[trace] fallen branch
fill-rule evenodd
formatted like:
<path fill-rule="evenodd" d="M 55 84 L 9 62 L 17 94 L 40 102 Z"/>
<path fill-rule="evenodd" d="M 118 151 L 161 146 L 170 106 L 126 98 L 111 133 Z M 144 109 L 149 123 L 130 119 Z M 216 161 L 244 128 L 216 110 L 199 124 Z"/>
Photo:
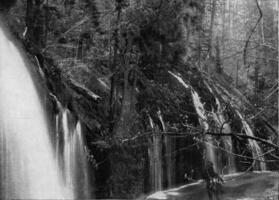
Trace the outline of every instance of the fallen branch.
<path fill-rule="evenodd" d="M 226 56 L 220 59 L 223 61 L 229 59 L 238 55 L 244 52 L 244 50 L 240 50 L 242 51 L 237 51 L 234 53 L 230 55 Z M 259 45 L 257 45 L 257 46 L 249 48 L 249 50 L 251 50 L 255 49 L 259 47 Z"/>
<path fill-rule="evenodd" d="M 65 82 L 67 82 L 69 87 L 71 87 L 75 91 L 83 95 L 83 96 L 87 96 L 90 99 L 96 100 L 100 98 L 101 98 L 101 97 L 97 95 L 84 86 L 74 80 L 70 78 L 69 78 L 65 80 L 67 81 Z"/>
<path fill-rule="evenodd" d="M 278 87 L 273 91 L 265 98 L 264 97 L 264 101 L 266 101 L 268 99 L 274 94 L 278 91 Z"/>
<path fill-rule="evenodd" d="M 163 132 L 149 131 L 144 133 L 140 133 L 133 137 L 122 140 L 122 144 L 128 142 L 133 141 L 137 139 L 142 137 L 155 136 L 164 136 L 166 135 L 174 137 L 187 137 L 195 135 L 203 135 L 205 134 L 215 136 L 230 137 L 234 137 L 246 139 L 251 139 L 260 142 L 276 149 L 279 150 L 279 146 L 261 138 L 253 136 L 246 135 L 241 133 L 220 133 L 208 132 L 204 132 L 201 130 L 197 132 L 191 133 L 190 134 L 190 129 L 188 133 L 182 132 Z"/>
<path fill-rule="evenodd" d="M 208 145 L 214 148 L 222 151 L 233 156 L 239 157 L 242 158 L 251 160 L 261 162 L 267 163 L 274 162 L 279 162 L 279 160 L 263 160 L 257 159 L 264 156 L 267 154 L 269 154 L 275 150 L 273 149 L 271 150 L 266 152 L 261 155 L 260 155 L 255 158 L 247 156 L 239 155 L 241 154 L 236 154 L 232 152 L 230 152 L 223 148 L 218 146 L 216 146 L 208 142 L 204 142 Z"/>
<path fill-rule="evenodd" d="M 63 37 L 73 30 L 80 26 L 86 22 L 90 19 L 88 16 L 86 16 L 81 20 L 76 23 L 76 24 L 66 31 L 60 36 L 60 38 Z"/>
<path fill-rule="evenodd" d="M 272 147 L 279 150 L 279 146 L 276 145 L 266 140 L 262 139 L 261 138 L 247 135 L 238 133 L 220 133 L 206 132 L 205 134 L 216 136 L 224 136 L 237 137 L 241 138 L 250 139 L 263 143 Z"/>

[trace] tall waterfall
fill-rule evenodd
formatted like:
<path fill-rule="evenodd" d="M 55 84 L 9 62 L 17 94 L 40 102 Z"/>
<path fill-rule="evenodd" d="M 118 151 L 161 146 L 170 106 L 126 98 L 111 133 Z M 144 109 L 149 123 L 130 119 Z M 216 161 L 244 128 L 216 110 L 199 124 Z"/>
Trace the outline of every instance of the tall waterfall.
<path fill-rule="evenodd" d="M 0 120 L 0 176 L 1 180 L 0 199 L 71 199 L 74 193 L 63 182 L 62 174 L 56 162 L 49 136 L 46 117 L 33 81 L 22 56 L 17 48 L 4 32 L 3 28 L 0 27 Z"/>

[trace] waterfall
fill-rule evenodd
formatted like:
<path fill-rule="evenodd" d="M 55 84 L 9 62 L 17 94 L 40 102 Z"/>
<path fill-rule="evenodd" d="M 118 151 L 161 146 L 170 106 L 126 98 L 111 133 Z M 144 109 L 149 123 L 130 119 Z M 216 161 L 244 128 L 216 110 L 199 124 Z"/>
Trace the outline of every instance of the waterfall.
<path fill-rule="evenodd" d="M 254 159 L 260 160 L 259 166 L 259 170 L 266 170 L 266 165 L 264 161 L 265 161 L 262 150 L 256 141 L 251 139 L 248 139 L 248 141 L 252 151 L 252 155 Z M 239 116 L 242 122 L 242 125 L 245 132 L 248 136 L 250 136 L 254 137 L 254 134 L 252 130 L 249 125 L 241 114 L 237 109 L 236 111 L 237 115 Z"/>
<path fill-rule="evenodd" d="M 148 151 L 150 162 L 150 174 L 151 182 L 152 186 L 155 191 L 160 190 L 162 190 L 163 184 L 163 179 L 162 158 L 162 137 L 161 135 L 156 133 L 156 132 L 158 129 L 157 127 L 150 116 L 148 116 L 150 124 L 150 126 L 155 133 L 152 137 L 152 141 L 150 141 L 150 143 Z"/>
<path fill-rule="evenodd" d="M 89 198 L 89 187 L 87 158 L 86 156 L 87 154 L 82 134 L 81 125 L 79 121 L 72 115 L 68 109 L 63 108 L 58 101 L 59 113 L 56 117 L 56 154 L 60 167 L 64 173 L 63 179 L 68 188 L 71 188 L 72 191 L 74 191 L 74 197 L 79 198 L 85 199 Z"/>
<path fill-rule="evenodd" d="M 175 166 L 175 158 L 173 155 L 173 154 L 175 147 L 175 141 L 172 137 L 168 135 L 164 135 L 164 145 L 165 153 L 164 155 L 166 180 L 167 186 L 170 187 L 173 185 L 173 182 L 175 174 L 174 172 Z M 157 113 L 162 129 L 165 133 L 167 131 L 166 128 L 165 122 L 164 122 L 161 110 L 159 108 L 159 110 Z"/>
<path fill-rule="evenodd" d="M 206 111 L 204 108 L 204 106 L 200 99 L 199 95 L 198 94 L 192 87 L 185 83 L 183 79 L 180 76 L 169 71 L 169 73 L 181 83 L 186 89 L 190 89 L 191 90 L 191 94 L 194 106 L 199 118 L 199 122 L 205 131 L 208 131 L 209 129 L 208 119 L 207 118 Z M 206 141 L 207 139 L 206 148 L 206 158 L 210 160 L 213 163 L 215 170 L 219 170 L 217 168 L 217 162 L 215 154 L 213 140 L 211 136 L 207 135 L 205 137 Z"/>
<path fill-rule="evenodd" d="M 230 94 L 226 89 L 219 85 L 216 85 L 219 87 L 215 87 L 216 90 L 219 95 L 222 95 L 222 99 L 223 98 L 228 101 L 230 101 L 230 104 L 235 108 L 236 112 L 236 113 L 241 120 L 242 124 L 242 127 L 247 135 L 255 137 L 254 136 L 254 134 L 251 128 L 240 112 L 239 112 L 241 101 L 235 97 Z M 256 141 L 251 139 L 248 139 L 248 142 L 251 148 L 253 158 L 260 160 L 260 162 L 257 166 L 259 170 L 266 170 L 266 166 L 264 157 L 261 155 L 263 155 L 262 150 Z M 222 89 L 222 92 L 219 90 Z"/>
<path fill-rule="evenodd" d="M 203 130 L 207 131 L 209 130 L 209 126 L 207 122 L 207 118 L 205 110 L 203 104 L 200 100 L 200 98 L 197 92 L 192 89 L 191 91 L 193 103 L 194 103 L 194 106 L 199 117 L 200 125 L 205 129 Z"/>
<path fill-rule="evenodd" d="M 214 93 L 212 89 L 207 82 L 204 81 L 205 84 L 211 93 L 215 98 L 215 103 L 216 101 L 217 108 L 216 113 L 213 108 L 212 112 L 213 118 L 218 128 L 217 131 L 221 131 L 223 133 L 227 133 L 227 134 L 232 132 L 231 129 L 230 125 L 225 118 L 224 115 L 220 101 Z M 224 143 L 225 150 L 229 153 L 226 155 L 227 161 L 226 166 L 228 173 L 234 173 L 236 172 L 236 168 L 234 156 L 231 154 L 233 153 L 232 138 L 230 137 L 223 137 L 222 140 Z M 223 166 L 220 166 L 220 168 L 223 168 Z"/>
<path fill-rule="evenodd" d="M 63 183 L 62 173 L 57 164 L 49 136 L 49 132 L 46 116 L 37 91 L 31 76 L 28 70 L 23 57 L 13 43 L 4 32 L 3 28 L 0 27 L 0 120 L 0 165 L 1 169 L 0 174 L 1 181 L 0 194 L 0 199 L 69 199 L 73 198 L 73 193 L 69 187 Z"/>
<path fill-rule="evenodd" d="M 207 121 L 208 120 L 206 114 L 206 112 L 203 105 L 200 100 L 200 98 L 197 92 L 192 89 L 191 91 L 192 95 L 193 103 L 194 101 L 194 106 L 199 117 L 200 125 L 205 129 L 203 130 L 208 131 L 209 129 L 209 125 Z M 214 144 L 212 136 L 208 135 L 206 135 L 205 138 L 207 140 L 206 147 L 206 158 L 212 162 L 216 171 L 221 171 L 218 168 L 216 157 L 215 149 L 214 148 Z"/>

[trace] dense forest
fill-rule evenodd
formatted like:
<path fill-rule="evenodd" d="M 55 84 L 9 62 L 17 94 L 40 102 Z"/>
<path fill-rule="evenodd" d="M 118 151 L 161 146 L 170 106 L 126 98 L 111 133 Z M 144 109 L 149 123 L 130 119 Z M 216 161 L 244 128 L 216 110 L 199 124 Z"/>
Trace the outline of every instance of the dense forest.
<path fill-rule="evenodd" d="M 32 0 L 0 1 L 1 26 L 5 28 L 24 56 L 30 72 L 40 94 L 48 120 L 51 143 L 56 152 L 60 168 L 67 169 L 67 159 L 75 169 L 64 176 L 69 182 L 76 198 L 108 198 L 129 199 L 144 198 L 154 192 L 172 188 L 186 184 L 185 174 L 193 180 L 203 179 L 206 162 L 211 161 L 215 171 L 222 176 L 238 172 L 267 171 L 279 170 L 278 100 L 278 0 L 79 0 Z M 67 150 L 67 132 L 74 135 L 68 136 L 72 142 Z M 2 190 L 7 190 L 5 184 L 0 184 Z M 2 167 L 6 163 L 0 159 Z M 10 55 L 11 61 L 17 58 Z M 2 55 L 0 50 L 0 69 Z M 75 179 L 70 178 L 74 173 Z"/>

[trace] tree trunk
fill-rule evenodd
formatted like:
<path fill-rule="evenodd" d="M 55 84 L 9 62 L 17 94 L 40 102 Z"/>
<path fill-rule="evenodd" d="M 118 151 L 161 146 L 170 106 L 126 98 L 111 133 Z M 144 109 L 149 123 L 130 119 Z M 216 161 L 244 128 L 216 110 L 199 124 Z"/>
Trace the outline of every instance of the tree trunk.
<path fill-rule="evenodd" d="M 33 11 L 34 9 L 33 0 L 27 0 L 26 15 L 26 20 L 25 18 L 27 28 L 31 30 L 33 29 Z"/>
<path fill-rule="evenodd" d="M 77 52 L 77 58 L 78 60 L 82 60 L 83 56 L 83 43 L 84 37 L 83 39 L 82 34 L 79 38 Z"/>
<path fill-rule="evenodd" d="M 115 123 L 113 132 L 116 137 L 120 139 L 125 137 L 129 137 L 128 133 L 129 133 L 129 125 L 130 119 L 129 121 L 128 115 L 130 114 L 131 110 L 130 111 L 131 105 L 131 90 L 129 86 L 128 79 L 129 72 L 128 67 L 129 64 L 127 60 L 125 58 L 125 64 L 126 68 L 124 72 L 123 73 L 123 82 L 122 95 L 121 108 L 120 112 L 119 119 L 114 119 L 117 120 Z"/>
<path fill-rule="evenodd" d="M 238 84 L 239 80 L 238 82 L 239 68 L 239 60 L 237 60 L 236 74 L 235 81 L 235 87 L 238 88 Z"/>
<path fill-rule="evenodd" d="M 213 55 L 212 48 L 214 45 L 213 46 L 214 38 L 214 30 L 213 32 L 215 18 L 216 4 L 216 0 L 212 0 L 211 9 L 211 19 L 210 24 L 209 39 L 209 43 L 208 41 L 209 46 L 208 48 L 209 58 L 212 59 Z"/>
<path fill-rule="evenodd" d="M 26 39 L 38 48 L 41 49 L 45 47 L 47 31 L 46 30 L 46 13 L 44 8 L 43 7 L 44 3 L 40 0 L 27 0 L 26 18 L 27 34 Z"/>
<path fill-rule="evenodd" d="M 226 36 L 226 30 L 225 32 L 226 26 L 225 27 L 226 23 L 226 0 L 224 0 L 222 8 L 222 55 L 223 59 L 225 56 L 225 52 L 226 48 L 225 46 L 226 40 L 225 42 Z"/>
<path fill-rule="evenodd" d="M 259 61 L 260 63 L 259 59 L 258 62 L 256 59 L 254 74 L 254 82 L 255 80 L 254 85 L 254 90 L 255 100 L 257 100 L 258 92 L 259 87 L 257 86 L 259 86 L 258 82 L 259 84 L 259 63 L 260 65 Z"/>
<path fill-rule="evenodd" d="M 113 49 L 113 56 L 111 64 L 111 69 L 113 73 L 111 77 L 110 99 L 110 129 L 113 135 L 113 132 L 115 124 L 115 115 L 116 109 L 117 91 L 117 84 L 116 82 L 117 78 L 117 74 L 118 70 L 117 63 L 119 39 L 119 24 L 121 12 L 121 9 L 119 9 L 118 8 L 117 13 L 116 27 L 113 33 L 113 38 L 114 42 Z M 116 6 L 117 8 L 117 4 L 116 2 Z"/>
<path fill-rule="evenodd" d="M 165 157 L 166 173 L 166 179 L 167 183 L 166 185 L 169 189 L 172 185 L 173 187 L 173 175 L 175 174 L 173 170 L 175 169 L 174 163 L 175 165 L 174 156 L 172 154 L 174 150 L 174 144 L 173 140 L 171 136 L 166 135 L 165 137 L 164 135 L 165 152 Z"/>
<path fill-rule="evenodd" d="M 198 34 L 198 65 L 200 70 L 202 70 L 201 63 L 201 53 L 202 49 L 201 44 L 201 29 L 200 27 Z"/>

